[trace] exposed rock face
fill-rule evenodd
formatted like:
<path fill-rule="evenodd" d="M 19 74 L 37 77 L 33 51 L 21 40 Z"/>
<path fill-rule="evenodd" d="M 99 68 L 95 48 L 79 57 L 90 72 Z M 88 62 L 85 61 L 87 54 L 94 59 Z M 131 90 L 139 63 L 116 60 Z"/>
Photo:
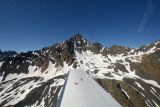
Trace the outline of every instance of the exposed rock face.
<path fill-rule="evenodd" d="M 156 79 L 159 79 L 160 81 L 160 50 L 156 51 L 155 52 L 148 55 L 143 55 L 141 64 L 140 65 L 140 69 L 147 74 Z"/>
<path fill-rule="evenodd" d="M 145 45 L 140 47 L 140 48 L 135 51 L 141 51 L 146 52 L 150 50 L 155 50 L 160 48 L 160 40 L 156 41 L 145 46 Z"/>
<path fill-rule="evenodd" d="M 132 87 L 125 83 L 118 81 L 112 80 L 108 80 L 98 79 L 97 81 L 107 92 L 111 93 L 114 98 L 122 104 L 120 105 L 123 105 L 125 107 L 136 107 L 138 106 L 143 107 L 145 106 L 145 102 L 140 94 L 141 93 L 137 93 L 136 90 L 135 91 Z M 130 97 L 128 97 L 128 95 L 124 92 L 127 92 L 128 93 Z M 136 103 L 135 101 L 136 98 Z"/>
<path fill-rule="evenodd" d="M 13 51 L 4 52 L 0 51 L 0 106 L 12 107 L 35 106 L 55 107 L 60 91 L 63 86 L 64 82 L 67 72 L 72 69 L 81 68 L 89 74 L 124 107 L 137 107 L 156 106 L 156 105 L 160 106 L 160 66 L 160 42 L 158 41 L 152 43 L 146 46 L 143 46 L 138 49 L 133 49 L 126 47 L 115 45 L 109 48 L 108 47 L 104 47 L 99 43 L 92 43 L 88 41 L 82 36 L 80 34 L 76 34 L 70 39 L 39 50 L 26 52 L 27 53 L 17 53 Z"/>
<path fill-rule="evenodd" d="M 8 55 L 7 58 L 5 53 L 4 56 L 6 59 L 2 66 L 0 70 L 1 77 L 4 72 L 3 81 L 7 75 L 11 73 L 18 73 L 16 74 L 22 73 L 26 73 L 26 75 L 29 71 L 28 70 L 29 65 L 37 66 L 41 68 L 41 72 L 45 71 L 47 69 L 49 62 L 49 60 L 53 62 L 51 63 L 55 63 L 55 67 L 61 66 L 62 68 L 65 61 L 68 65 L 72 65 L 74 63 L 75 59 L 75 50 L 79 51 L 77 52 L 81 52 L 85 50 L 86 50 L 87 41 L 81 36 L 78 34 L 77 34 L 74 36 L 75 37 L 68 40 L 63 42 L 63 43 L 53 45 L 47 48 L 43 48 L 42 50 L 34 51 L 30 51 L 26 53 L 22 53 L 18 54 L 14 57 L 13 56 L 11 53 L 15 53 L 13 52 L 6 54 Z M 3 59 L 4 61 L 4 58 Z"/>
<path fill-rule="evenodd" d="M 90 50 L 96 54 L 99 54 L 101 49 L 104 47 L 99 43 L 93 43 L 90 48 Z"/>
<path fill-rule="evenodd" d="M 33 106 L 42 106 L 41 103 L 45 103 L 44 104 L 43 106 L 48 107 L 56 107 L 56 105 L 58 94 L 62 86 L 63 85 L 53 86 L 54 82 L 57 82 L 57 79 L 64 79 L 64 76 L 57 76 L 57 77 L 47 80 L 49 81 L 39 83 L 39 80 L 42 78 L 37 77 L 33 77 L 25 78 L 21 79 L 14 83 L 12 85 L 9 89 L 5 90 L 3 94 L 0 97 L 2 99 L 6 99 L 1 102 L 0 105 L 2 107 L 7 103 L 11 101 L 13 99 L 18 99 L 18 95 L 21 95 L 21 96 L 25 98 L 22 101 L 18 102 L 15 104 L 12 103 L 8 104 L 8 107 L 13 106 L 11 107 L 16 107 Z M 27 89 L 28 87 L 28 91 L 30 91 L 26 96 L 22 96 L 24 94 L 25 94 L 27 90 L 20 90 L 25 84 Z M 11 92 L 14 93 L 14 96 L 10 94 L 7 93 Z M 4 87 L 0 90 L 2 91 L 6 88 Z M 4 83 L 1 83 L 0 86 L 3 86 Z M 12 81 L 8 81 L 6 82 L 11 82 L 15 80 L 10 80 Z M 34 84 L 30 84 L 33 82 L 34 82 Z M 3 96 L 6 94 L 7 94 L 7 96 Z"/>
<path fill-rule="evenodd" d="M 106 57 L 108 57 L 108 48 L 106 47 L 104 48 L 103 49 L 101 52 L 102 55 Z"/>
<path fill-rule="evenodd" d="M 13 51 L 8 51 L 2 52 L 0 49 L 0 61 L 2 61 L 14 56 L 18 54 L 17 52 Z"/>
<path fill-rule="evenodd" d="M 109 55 L 115 55 L 119 54 L 128 55 L 128 51 L 129 52 L 132 50 L 130 48 L 126 47 L 119 46 L 117 45 L 113 45 L 113 46 L 109 48 L 105 47 L 103 49 L 101 52 L 102 55 L 107 57 Z"/>
<path fill-rule="evenodd" d="M 99 79 L 95 80 L 108 92 L 111 93 L 112 96 L 124 107 L 145 107 L 147 106 L 145 101 L 147 100 L 147 101 L 151 98 L 153 98 L 158 104 L 159 106 L 160 104 L 160 102 L 158 98 L 156 98 L 154 94 L 150 94 L 150 91 L 154 91 L 152 89 L 156 89 L 157 92 L 160 92 L 160 89 L 158 89 L 155 87 L 153 88 L 153 86 L 147 84 L 142 81 L 138 80 L 131 79 L 125 78 L 124 78 L 123 82 L 114 80 L 103 79 Z M 139 87 L 138 87 L 137 83 L 143 84 L 144 89 L 143 89 Z M 153 102 L 149 102 L 153 105 L 156 106 Z"/>
<path fill-rule="evenodd" d="M 126 54 L 127 54 L 127 51 L 128 53 L 131 49 L 127 47 L 117 46 L 119 45 L 113 45 L 112 47 L 108 49 L 108 54 L 116 55 L 117 54 L 123 54 L 121 53 Z"/>

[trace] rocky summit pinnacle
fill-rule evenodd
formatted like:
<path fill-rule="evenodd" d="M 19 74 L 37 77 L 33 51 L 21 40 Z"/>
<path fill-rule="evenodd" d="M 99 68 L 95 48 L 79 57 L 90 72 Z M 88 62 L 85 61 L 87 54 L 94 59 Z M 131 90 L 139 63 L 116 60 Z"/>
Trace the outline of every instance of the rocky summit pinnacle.
<path fill-rule="evenodd" d="M 59 97 L 59 93 L 60 93 L 65 81 L 66 75 L 69 71 L 80 68 L 82 69 L 95 80 L 120 104 L 125 107 L 141 107 L 160 106 L 160 54 L 160 41 L 156 41 L 144 46 L 137 49 L 116 45 L 109 47 L 104 46 L 99 43 L 91 43 L 84 37 L 79 34 L 75 34 L 73 37 L 60 43 L 57 43 L 45 48 L 39 50 L 20 53 L 13 52 L 5 53 L 0 50 L 0 107 L 22 107 L 26 106 L 33 107 L 37 106 L 48 107 L 55 107 Z"/>

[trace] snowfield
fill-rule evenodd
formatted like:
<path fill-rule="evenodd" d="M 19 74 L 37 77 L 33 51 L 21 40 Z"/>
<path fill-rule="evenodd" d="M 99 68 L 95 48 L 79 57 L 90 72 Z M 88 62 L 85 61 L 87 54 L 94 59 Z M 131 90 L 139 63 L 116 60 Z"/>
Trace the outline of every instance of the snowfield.
<path fill-rule="evenodd" d="M 80 69 L 76 70 L 70 71 L 67 81 L 66 86 L 62 88 L 64 88 L 64 92 L 62 92 L 62 98 L 61 103 L 56 107 L 121 107 L 121 105 L 108 93 L 103 89 L 102 90 L 101 86 L 96 83 L 87 73 Z"/>

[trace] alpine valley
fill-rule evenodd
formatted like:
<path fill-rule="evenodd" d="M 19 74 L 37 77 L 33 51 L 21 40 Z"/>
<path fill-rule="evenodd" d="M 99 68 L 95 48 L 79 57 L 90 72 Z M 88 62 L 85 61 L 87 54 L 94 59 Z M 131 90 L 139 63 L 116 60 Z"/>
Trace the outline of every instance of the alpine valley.
<path fill-rule="evenodd" d="M 113 98 L 120 104 L 124 107 L 160 107 L 160 41 L 158 40 L 145 46 L 136 49 L 115 45 L 109 47 L 105 47 L 98 43 L 91 43 L 85 38 L 79 34 L 75 34 L 73 37 L 60 43 L 57 43 L 48 47 L 46 47 L 40 50 L 18 53 L 14 51 L 10 51 L 4 52 L 0 51 L 0 107 L 55 107 L 59 99 L 60 93 L 62 89 L 68 72 L 72 70 L 81 68 L 95 80 L 106 92 L 110 93 Z"/>

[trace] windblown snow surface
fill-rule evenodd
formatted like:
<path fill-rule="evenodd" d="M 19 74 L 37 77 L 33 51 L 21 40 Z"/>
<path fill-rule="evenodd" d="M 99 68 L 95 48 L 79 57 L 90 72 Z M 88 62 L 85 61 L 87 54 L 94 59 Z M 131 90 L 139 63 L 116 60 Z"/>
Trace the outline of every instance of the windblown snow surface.
<path fill-rule="evenodd" d="M 85 72 L 81 69 L 77 69 L 79 70 L 74 70 L 70 72 L 65 86 L 62 88 L 64 88 L 64 92 L 62 92 L 62 99 L 60 105 L 56 106 L 59 107 L 107 107 L 105 106 L 112 107 L 120 107 L 121 105 L 108 93 L 103 89 Z"/>

